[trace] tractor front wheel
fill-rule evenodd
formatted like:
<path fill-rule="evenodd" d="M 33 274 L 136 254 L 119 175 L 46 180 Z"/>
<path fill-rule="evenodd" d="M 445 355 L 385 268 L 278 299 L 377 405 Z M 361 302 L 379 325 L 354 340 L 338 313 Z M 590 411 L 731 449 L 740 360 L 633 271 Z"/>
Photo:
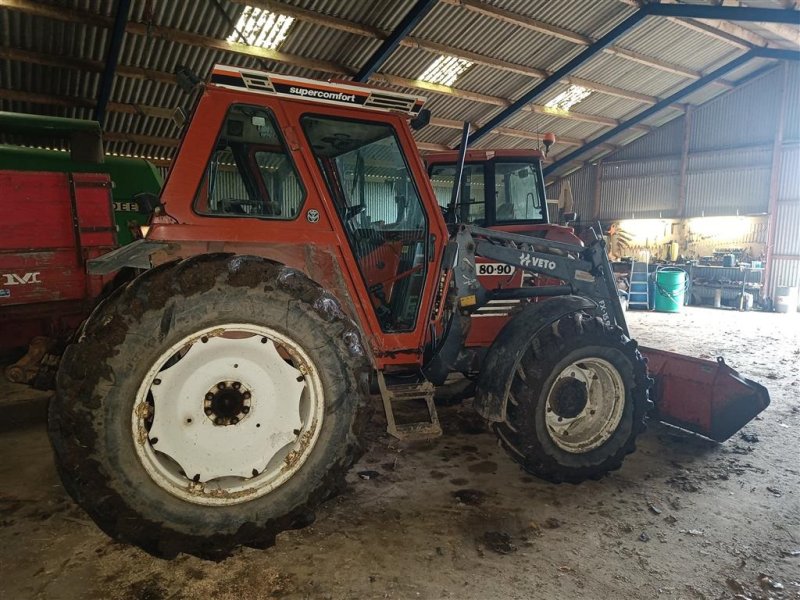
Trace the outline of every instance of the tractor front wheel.
<path fill-rule="evenodd" d="M 106 533 L 164 557 L 184 552 L 215 558 L 224 556 L 237 545 L 269 546 L 278 532 L 310 523 L 316 506 L 342 488 L 344 474 L 357 456 L 357 414 L 365 399 L 366 363 L 357 330 L 330 295 L 300 273 L 260 258 L 216 256 L 193 258 L 145 273 L 100 305 L 85 326 L 78 342 L 67 349 L 58 374 L 57 396 L 50 407 L 50 434 L 64 486 Z"/>
<path fill-rule="evenodd" d="M 598 479 L 607 473 L 620 467 L 625 456 L 635 450 L 635 438 L 644 428 L 644 421 L 651 404 L 648 398 L 649 381 L 645 362 L 634 343 L 617 329 L 605 326 L 600 319 L 580 312 L 566 316 L 540 331 L 527 345 L 513 374 L 507 402 L 505 420 L 493 426 L 503 448 L 529 473 L 550 481 L 578 483 L 587 479 Z"/>

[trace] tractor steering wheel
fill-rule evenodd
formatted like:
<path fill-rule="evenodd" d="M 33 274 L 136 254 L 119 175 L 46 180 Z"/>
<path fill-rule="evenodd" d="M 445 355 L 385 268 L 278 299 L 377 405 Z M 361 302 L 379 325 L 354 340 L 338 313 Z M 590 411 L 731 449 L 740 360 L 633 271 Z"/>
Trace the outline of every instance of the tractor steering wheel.
<path fill-rule="evenodd" d="M 349 206 L 345 209 L 344 220 L 348 221 L 352 219 L 356 216 L 362 213 L 366 208 L 364 204 L 358 204 Z"/>

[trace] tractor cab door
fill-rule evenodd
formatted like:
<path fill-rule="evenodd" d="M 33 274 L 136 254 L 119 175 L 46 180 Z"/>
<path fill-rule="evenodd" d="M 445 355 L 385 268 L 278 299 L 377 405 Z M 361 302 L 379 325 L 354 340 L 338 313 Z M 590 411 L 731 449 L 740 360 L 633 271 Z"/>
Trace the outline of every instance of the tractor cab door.
<path fill-rule="evenodd" d="M 446 233 L 442 219 L 430 219 L 423 196 L 429 188 L 420 190 L 420 184 L 426 184 L 418 157 L 409 154 L 410 135 L 383 114 L 366 114 L 355 119 L 352 112 L 332 110 L 323 114 L 306 113 L 298 115 L 300 127 L 307 141 L 365 287 L 369 305 L 382 334 L 391 336 L 391 344 L 420 349 L 428 321 L 420 314 L 429 307 L 438 271 L 434 266 L 437 252 L 435 240 L 444 241 Z"/>

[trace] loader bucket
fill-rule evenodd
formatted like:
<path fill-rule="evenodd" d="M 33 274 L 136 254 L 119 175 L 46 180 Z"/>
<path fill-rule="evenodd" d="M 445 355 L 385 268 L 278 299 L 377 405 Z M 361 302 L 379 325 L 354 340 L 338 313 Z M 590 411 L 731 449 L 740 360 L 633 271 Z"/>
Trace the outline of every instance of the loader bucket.
<path fill-rule="evenodd" d="M 642 354 L 647 357 L 649 374 L 656 380 L 651 393 L 658 420 L 696 433 L 719 442 L 727 440 L 768 406 L 770 402 L 768 390 L 759 384 L 742 376 L 726 364 L 722 358 L 712 361 L 695 358 L 666 351 L 640 347 Z"/>

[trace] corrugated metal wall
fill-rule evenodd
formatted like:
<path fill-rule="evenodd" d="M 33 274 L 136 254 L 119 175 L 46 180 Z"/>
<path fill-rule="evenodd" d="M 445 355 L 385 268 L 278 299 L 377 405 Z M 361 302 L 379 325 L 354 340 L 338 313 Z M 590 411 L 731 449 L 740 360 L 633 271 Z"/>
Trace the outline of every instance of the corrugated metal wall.
<path fill-rule="evenodd" d="M 594 213 L 594 203 L 596 180 L 597 166 L 593 165 L 589 165 L 563 179 L 569 181 L 571 186 L 572 193 L 576 211 L 581 222 L 592 222 Z M 561 193 L 562 180 L 553 185 L 548 187 L 546 191 L 546 195 L 548 199 L 558 199 Z"/>
<path fill-rule="evenodd" d="M 684 121 L 684 117 L 679 117 L 648 134 L 627 145 L 620 150 L 613 154 L 613 160 L 625 160 L 645 158 L 660 156 L 678 155 L 682 152 Z"/>
<path fill-rule="evenodd" d="M 691 117 L 687 166 L 686 217 L 761 214 L 768 211 L 772 150 L 778 118 L 783 71 L 781 64 L 770 71 L 698 108 Z M 679 117 L 601 160 L 600 219 L 666 217 L 677 216 L 680 197 L 681 156 L 684 142 L 685 117 Z M 578 204 L 589 209 L 579 213 L 582 221 L 591 222 L 594 218 L 594 177 L 587 177 L 597 167 L 589 165 L 565 178 L 572 182 L 573 194 Z M 791 100 L 785 118 L 785 140 L 791 143 L 800 139 L 800 103 Z M 797 167 L 800 154 L 787 154 L 785 176 L 793 179 L 794 188 L 800 188 L 800 171 Z M 789 67 L 790 91 L 800 89 L 800 67 L 794 64 Z M 548 189 L 548 198 L 557 197 L 559 186 L 558 182 Z"/>
<path fill-rule="evenodd" d="M 779 257 L 773 260 L 772 285 L 771 293 L 774 296 L 776 286 L 793 286 L 800 287 L 800 146 L 795 145 L 783 152 L 781 160 L 781 171 L 778 198 L 778 210 L 774 244 L 774 254 Z M 790 102 L 790 115 L 793 111 L 796 119 L 800 119 L 800 111 L 797 106 L 798 102 Z M 800 126 L 795 120 L 791 125 L 794 129 L 792 135 L 800 134 Z M 791 133 L 788 121 L 784 131 L 785 140 Z M 795 68 L 794 72 L 800 75 L 800 68 Z"/>
<path fill-rule="evenodd" d="M 762 215 L 768 212 L 775 136 L 778 128 L 784 67 L 788 78 L 787 107 L 785 116 L 774 252 L 775 258 L 770 295 L 776 285 L 800 286 L 800 103 L 797 99 L 800 88 L 800 63 L 779 64 L 753 80 L 699 107 L 690 118 L 688 154 L 686 164 L 685 217 L 752 215 Z M 595 216 L 594 205 L 597 165 L 588 165 L 566 177 L 571 183 L 580 218 L 583 223 L 590 223 L 598 217 L 604 220 L 639 218 L 668 218 L 677 216 L 680 204 L 681 168 L 685 131 L 685 117 L 680 117 L 600 160 L 600 214 Z M 548 187 L 548 198 L 558 197 L 561 181 Z M 762 238 L 753 242 L 766 244 L 766 227 L 758 229 Z"/>
<path fill-rule="evenodd" d="M 654 158 L 646 159 L 608 162 L 604 161 L 601 166 L 601 219 L 632 218 L 670 218 L 676 216 L 679 191 L 679 178 L 680 162 L 679 158 Z"/>
<path fill-rule="evenodd" d="M 775 92 L 782 87 L 783 72 L 780 66 L 729 93 L 724 94 L 699 108 L 695 113 L 690 134 L 690 152 L 767 144 L 773 142 L 777 124 L 777 119 L 781 100 L 780 93 Z"/>

